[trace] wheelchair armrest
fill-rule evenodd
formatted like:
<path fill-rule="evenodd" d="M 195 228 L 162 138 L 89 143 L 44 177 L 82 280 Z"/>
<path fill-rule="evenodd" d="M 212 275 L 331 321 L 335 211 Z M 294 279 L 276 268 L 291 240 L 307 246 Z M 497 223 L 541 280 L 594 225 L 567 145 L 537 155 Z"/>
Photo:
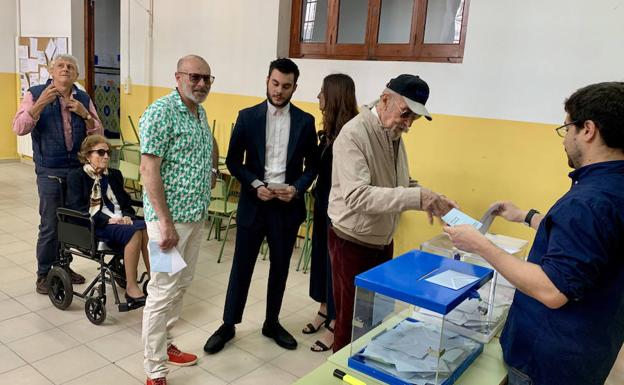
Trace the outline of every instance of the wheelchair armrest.
<path fill-rule="evenodd" d="M 61 207 L 57 208 L 57 213 L 60 214 L 70 216 L 70 217 L 83 218 L 87 219 L 90 218 L 90 214 L 87 212 L 82 212 L 75 210 L 70 209 Z"/>
<path fill-rule="evenodd" d="M 131 199 L 130 201 L 132 206 L 137 207 L 143 207 L 143 201 L 141 200 Z"/>

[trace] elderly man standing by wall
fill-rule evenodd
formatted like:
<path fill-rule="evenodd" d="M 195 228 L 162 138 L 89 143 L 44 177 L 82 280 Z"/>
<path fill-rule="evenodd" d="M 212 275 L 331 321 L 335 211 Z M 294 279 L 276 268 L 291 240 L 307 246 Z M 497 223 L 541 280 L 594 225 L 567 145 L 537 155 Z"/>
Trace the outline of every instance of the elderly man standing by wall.
<path fill-rule="evenodd" d="M 32 87 L 26 92 L 13 122 L 13 131 L 19 136 L 31 134 L 33 154 L 39 198 L 40 225 L 36 251 L 38 264 L 36 287 L 36 293 L 48 294 L 46 278 L 54 262 L 58 260 L 57 219 L 56 211 L 62 201 L 61 190 L 58 182 L 48 176 L 66 177 L 70 170 L 81 166 L 77 156 L 82 142 L 87 135 L 103 133 L 102 125 L 98 117 L 95 107 L 88 94 L 76 87 L 75 83 L 80 72 L 76 58 L 70 55 L 59 55 L 51 62 L 49 70 L 51 77 L 46 84 Z M 78 284 L 86 282 L 84 277 L 70 269 L 71 283 Z"/>
<path fill-rule="evenodd" d="M 332 177 L 328 214 L 332 222 L 328 235 L 328 243 L 332 265 L 336 314 L 334 352 L 338 351 L 350 342 L 355 290 L 354 279 L 356 275 L 391 259 L 393 255 L 393 235 L 398 223 L 400 213 L 407 210 L 426 210 L 431 223 L 433 216 L 442 216 L 456 205 L 453 201 L 428 189 L 418 186 L 409 176 L 407 155 L 401 137 L 402 133 L 407 132 L 414 121 L 424 116 L 431 121 L 431 117 L 425 106 L 429 93 L 428 84 L 417 76 L 403 74 L 391 80 L 377 102 L 362 108 L 359 114 L 345 125 L 335 142 Z"/>
<path fill-rule="evenodd" d="M 177 89 L 156 101 L 146 109 L 140 121 L 141 153 L 141 173 L 145 187 L 144 210 L 150 242 L 157 242 L 161 250 L 166 251 L 176 248 L 188 266 L 172 275 L 166 272 L 152 272 L 143 316 L 142 335 L 144 346 L 144 366 L 147 376 L 146 385 L 166 385 L 167 363 L 179 366 L 189 366 L 197 363 L 197 355 L 182 352 L 173 344 L 170 331 L 181 314 L 183 295 L 193 279 L 203 232 L 203 223 L 207 216 L 211 188 L 215 183 L 218 148 L 209 128 L 204 108 L 200 105 L 207 97 L 214 79 L 209 65 L 201 56 L 189 55 L 178 60 L 176 76 Z"/>

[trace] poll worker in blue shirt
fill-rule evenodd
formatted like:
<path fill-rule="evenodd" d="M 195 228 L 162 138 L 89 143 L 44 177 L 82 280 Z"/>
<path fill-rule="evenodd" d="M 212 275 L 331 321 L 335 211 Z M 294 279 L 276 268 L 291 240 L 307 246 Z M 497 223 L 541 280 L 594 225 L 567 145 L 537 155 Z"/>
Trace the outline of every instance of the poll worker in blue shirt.
<path fill-rule="evenodd" d="M 570 167 L 575 168 L 569 175 L 572 181 L 571 189 L 543 216 L 534 210 L 523 211 L 510 202 L 497 202 L 499 215 L 510 221 L 526 223 L 538 231 L 527 261 L 520 260 L 498 248 L 470 226 L 444 227 L 457 248 L 483 256 L 492 266 L 518 288 L 516 292 L 501 339 L 504 359 L 508 369 L 509 385 L 603 385 L 624 342 L 624 82 L 607 82 L 587 86 L 576 91 L 565 102 L 565 124 L 555 130 L 564 138 L 563 143 Z"/>

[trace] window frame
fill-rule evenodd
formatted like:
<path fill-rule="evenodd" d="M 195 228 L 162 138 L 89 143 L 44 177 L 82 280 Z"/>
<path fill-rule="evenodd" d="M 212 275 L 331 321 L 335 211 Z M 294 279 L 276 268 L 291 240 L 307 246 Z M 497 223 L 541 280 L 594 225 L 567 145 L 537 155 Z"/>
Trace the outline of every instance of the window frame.
<path fill-rule="evenodd" d="M 327 27 L 325 35 L 325 42 L 306 43 L 301 41 L 302 9 L 306 0 L 292 0 L 290 43 L 290 57 L 299 58 L 360 60 L 424 61 L 429 62 L 446 62 L 461 63 L 463 60 L 470 0 L 463 0 L 462 19 L 459 44 L 440 44 L 424 43 L 427 4 L 429 0 L 414 0 L 409 43 L 389 44 L 377 43 L 381 13 L 381 5 L 383 0 L 368 0 L 368 14 L 367 18 L 365 40 L 363 44 L 338 44 L 337 40 L 340 0 L 328 0 Z"/>

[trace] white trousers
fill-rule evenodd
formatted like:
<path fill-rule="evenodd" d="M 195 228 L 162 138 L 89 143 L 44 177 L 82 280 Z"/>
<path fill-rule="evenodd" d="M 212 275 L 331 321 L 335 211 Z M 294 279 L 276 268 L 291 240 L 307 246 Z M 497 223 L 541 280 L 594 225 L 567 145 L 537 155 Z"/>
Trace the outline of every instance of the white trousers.
<path fill-rule="evenodd" d="M 179 240 L 176 247 L 188 266 L 172 276 L 168 273 L 160 272 L 150 272 L 150 280 L 147 288 L 148 294 L 143 312 L 142 331 L 142 341 L 144 345 L 144 368 L 148 377 L 153 379 L 166 376 L 169 371 L 166 363 L 168 358 L 166 351 L 172 340 L 170 331 L 180 317 L 183 301 L 183 295 L 193 279 L 203 232 L 203 222 L 194 222 L 190 223 L 174 223 L 175 228 L 179 236 Z M 147 232 L 150 240 L 160 241 L 160 232 L 158 222 L 146 222 Z"/>

